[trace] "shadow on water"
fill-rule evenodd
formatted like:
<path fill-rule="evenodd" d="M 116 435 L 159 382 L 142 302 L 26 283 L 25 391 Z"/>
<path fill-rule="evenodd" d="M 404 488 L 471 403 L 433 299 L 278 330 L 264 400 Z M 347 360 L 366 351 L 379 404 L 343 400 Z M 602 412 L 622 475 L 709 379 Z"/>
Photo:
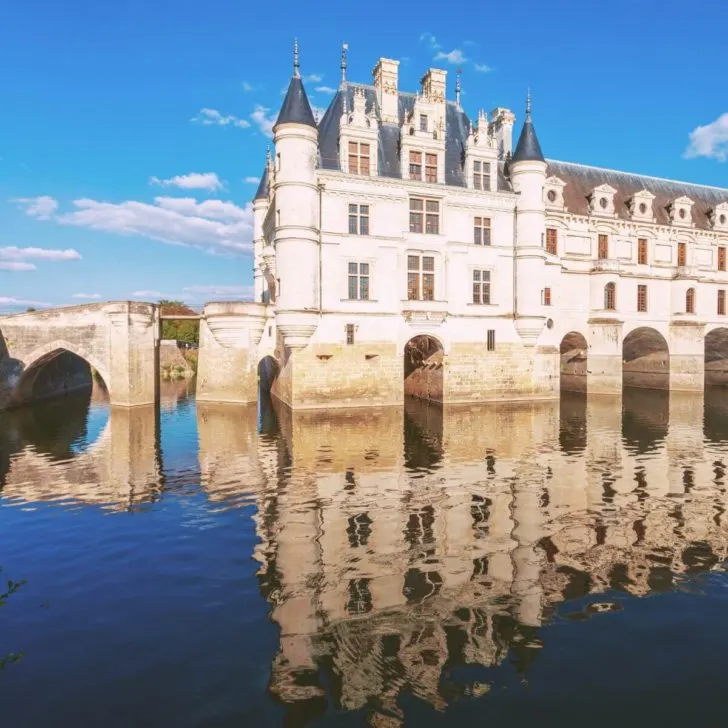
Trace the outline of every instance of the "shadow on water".
<path fill-rule="evenodd" d="M 637 388 L 625 388 L 623 392 L 622 427 L 622 433 L 624 441 L 636 454 L 644 454 L 652 451 L 667 437 L 669 421 L 669 413 L 670 393 L 666 390 L 656 390 Z"/>
<path fill-rule="evenodd" d="M 563 452 L 568 455 L 575 455 L 584 451 L 587 444 L 587 422 L 586 418 L 587 404 L 587 393 L 565 391 L 561 393 L 560 406 L 560 420 L 559 443 Z"/>
<path fill-rule="evenodd" d="M 443 406 L 437 403 L 413 397 L 406 397 L 404 408 L 404 450 L 406 467 L 415 470 L 419 469 L 428 470 L 439 464 L 443 456 Z"/>

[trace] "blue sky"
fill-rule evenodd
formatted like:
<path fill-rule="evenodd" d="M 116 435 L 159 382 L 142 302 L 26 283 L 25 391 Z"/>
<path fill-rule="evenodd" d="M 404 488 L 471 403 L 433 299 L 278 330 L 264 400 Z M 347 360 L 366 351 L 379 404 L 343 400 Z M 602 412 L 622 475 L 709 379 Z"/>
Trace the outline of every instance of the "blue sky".
<path fill-rule="evenodd" d="M 292 37 L 300 37 L 302 74 L 313 105 L 325 108 L 338 81 L 340 44 L 349 43 L 349 79 L 369 83 L 373 66 L 380 55 L 400 59 L 400 89 L 415 90 L 427 66 L 447 68 L 450 99 L 457 65 L 463 67 L 463 106 L 474 117 L 478 108 L 511 107 L 521 123 L 526 87 L 532 87 L 535 120 L 543 150 L 548 157 L 728 187 L 728 102 L 725 91 L 725 8 L 718 0 L 705 0 L 690 8 L 674 1 L 615 0 L 607 5 L 567 1 L 446 5 L 381 2 L 305 4 L 282 0 L 277 5 L 227 0 L 129 0 L 113 3 L 72 0 L 17 0 L 0 4 L 0 310 L 42 304 L 63 305 L 91 300 L 176 297 L 195 303 L 250 295 L 251 198 L 262 168 L 272 125 L 290 75 Z"/>

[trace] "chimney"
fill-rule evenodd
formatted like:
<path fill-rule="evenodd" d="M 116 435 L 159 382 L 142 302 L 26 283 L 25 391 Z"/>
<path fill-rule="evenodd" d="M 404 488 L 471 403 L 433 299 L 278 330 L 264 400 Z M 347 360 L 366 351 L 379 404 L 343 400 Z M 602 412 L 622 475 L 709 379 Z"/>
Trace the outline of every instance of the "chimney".
<path fill-rule="evenodd" d="M 422 94 L 425 99 L 430 102 L 444 104 L 446 95 L 446 82 L 447 72 L 443 70 L 430 68 L 421 80 Z"/>
<path fill-rule="evenodd" d="M 512 151 L 512 131 L 515 120 L 515 116 L 509 109 L 498 107 L 490 113 L 491 119 L 490 128 L 494 137 L 496 138 L 499 159 L 504 160 Z"/>
<path fill-rule="evenodd" d="M 374 84 L 380 109 L 382 123 L 399 124 L 398 99 L 398 71 L 399 61 L 384 58 L 380 58 L 373 71 Z"/>

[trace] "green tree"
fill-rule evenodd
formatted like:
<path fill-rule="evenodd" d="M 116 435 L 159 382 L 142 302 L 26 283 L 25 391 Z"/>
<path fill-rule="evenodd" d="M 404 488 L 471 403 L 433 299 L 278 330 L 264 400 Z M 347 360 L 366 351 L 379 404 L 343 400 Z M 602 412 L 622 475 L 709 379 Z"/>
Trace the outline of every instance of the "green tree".
<path fill-rule="evenodd" d="M 162 339 L 172 339 L 191 344 L 199 344 L 199 321 L 195 320 L 181 320 L 167 319 L 162 321 Z M 195 315 L 194 311 L 181 301 L 163 299 L 159 301 L 161 309 L 161 315 L 166 316 L 182 315 L 184 316 Z"/>

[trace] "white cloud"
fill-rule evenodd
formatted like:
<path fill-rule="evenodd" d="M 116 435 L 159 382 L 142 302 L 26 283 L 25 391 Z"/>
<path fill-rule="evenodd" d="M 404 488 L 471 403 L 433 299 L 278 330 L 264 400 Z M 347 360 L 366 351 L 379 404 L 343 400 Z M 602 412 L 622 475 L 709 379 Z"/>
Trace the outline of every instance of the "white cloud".
<path fill-rule="evenodd" d="M 0 248 L 0 263 L 8 261 L 25 261 L 30 258 L 35 259 L 54 261 L 77 260 L 81 259 L 80 255 L 76 250 L 70 249 L 61 250 L 59 249 L 47 249 L 34 247 L 20 248 L 13 246 Z M 15 270 L 29 270 L 32 268 L 15 268 Z"/>
<path fill-rule="evenodd" d="M 71 225 L 123 235 L 137 235 L 169 244 L 206 248 L 209 252 L 240 253 L 249 251 L 252 243 L 252 206 L 249 202 L 243 209 L 233 203 L 217 200 L 207 200 L 199 202 L 192 198 L 156 197 L 153 204 L 135 201 L 126 201 L 119 203 L 102 202 L 90 199 L 80 199 L 73 201 L 74 211 L 57 215 L 56 220 L 62 224 Z"/>
<path fill-rule="evenodd" d="M 45 302 L 15 298 L 11 297 L 0 296 L 0 305 L 4 305 L 13 307 L 32 306 L 46 307 L 52 305 L 51 303 Z"/>
<path fill-rule="evenodd" d="M 246 92 L 250 92 L 256 89 L 253 85 L 246 81 L 242 81 L 242 86 L 244 91 Z"/>
<path fill-rule="evenodd" d="M 324 94 L 332 95 L 336 93 L 337 89 L 327 86 L 319 86 L 315 88 L 316 92 Z"/>
<path fill-rule="evenodd" d="M 253 286 L 247 285 L 193 285 L 184 288 L 183 291 L 187 294 L 191 294 L 195 296 L 222 296 L 233 299 L 242 299 L 247 300 L 252 299 L 253 293 Z"/>
<path fill-rule="evenodd" d="M 323 79 L 323 74 L 312 73 L 302 77 L 302 81 L 305 83 L 320 83 Z"/>
<path fill-rule="evenodd" d="M 183 189 L 202 189 L 213 192 L 223 188 L 224 184 L 218 177 L 216 173 L 209 172 L 207 173 L 193 173 L 175 176 L 168 179 L 160 179 L 154 176 L 150 178 L 149 183 L 161 186 L 174 186 Z"/>
<path fill-rule="evenodd" d="M 698 126 L 689 134 L 690 142 L 683 156 L 689 159 L 699 157 L 712 158 L 724 163 L 728 158 L 728 111 L 720 116 L 714 121 L 704 126 Z"/>
<path fill-rule="evenodd" d="M 141 290 L 137 291 L 134 291 L 131 295 L 135 297 L 143 297 L 160 298 L 164 297 L 162 293 L 158 291 L 152 290 Z"/>
<path fill-rule="evenodd" d="M 428 32 L 424 32 L 419 36 L 419 41 L 427 44 L 432 50 L 436 50 L 442 47 L 437 41 L 436 37 L 432 33 Z"/>
<path fill-rule="evenodd" d="M 268 115 L 270 109 L 258 104 L 250 115 L 250 117 L 264 135 L 270 138 L 273 138 L 273 127 L 277 117 Z"/>
<path fill-rule="evenodd" d="M 484 73 L 488 73 L 492 71 L 493 69 L 489 66 L 485 64 L 476 63 L 475 66 L 475 70 L 478 72 Z"/>
<path fill-rule="evenodd" d="M 58 203 L 53 197 L 43 195 L 31 198 L 18 198 L 11 200 L 17 204 L 28 215 L 43 220 L 48 219 L 54 214 L 58 207 Z"/>
<path fill-rule="evenodd" d="M 327 110 L 325 107 L 320 107 L 315 105 L 310 105 L 315 118 L 318 122 L 323 117 Z"/>
<path fill-rule="evenodd" d="M 462 64 L 468 61 L 461 50 L 456 48 L 449 52 L 440 51 L 435 55 L 434 60 L 444 60 L 451 64 Z"/>
<path fill-rule="evenodd" d="M 247 120 L 241 119 L 233 115 L 224 115 L 216 109 L 202 108 L 197 116 L 190 119 L 194 123 L 198 123 L 204 125 L 232 126 L 242 128 L 247 128 L 251 125 Z"/>
<path fill-rule="evenodd" d="M 249 176 L 245 178 L 244 177 L 244 182 L 248 184 L 259 184 L 260 182 L 260 178 L 255 176 Z"/>
<path fill-rule="evenodd" d="M 36 270 L 37 266 L 34 264 L 26 262 L 12 261 L 6 261 L 0 260 L 0 270 L 12 271 L 16 272 Z"/>
<path fill-rule="evenodd" d="M 77 293 L 70 296 L 74 299 L 91 300 L 97 300 L 102 298 L 101 294 L 95 293 L 90 294 L 86 293 Z"/>

